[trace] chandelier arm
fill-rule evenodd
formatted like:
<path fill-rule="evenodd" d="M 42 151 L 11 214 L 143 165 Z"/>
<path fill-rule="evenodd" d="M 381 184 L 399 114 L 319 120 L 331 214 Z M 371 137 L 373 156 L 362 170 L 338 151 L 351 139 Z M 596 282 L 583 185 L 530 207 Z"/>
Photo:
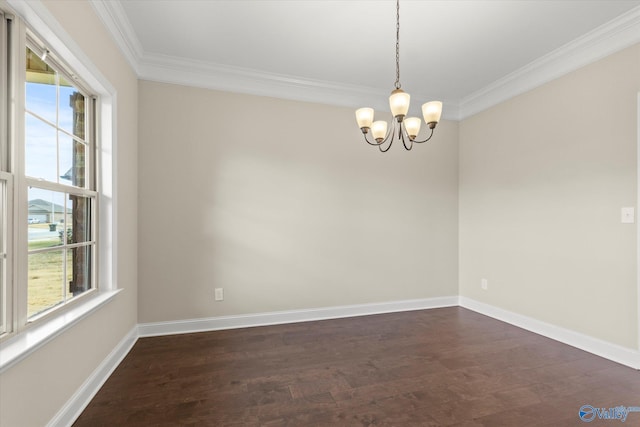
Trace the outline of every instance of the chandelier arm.
<path fill-rule="evenodd" d="M 420 141 L 415 140 L 412 142 L 419 143 L 423 143 L 429 141 L 432 137 L 434 133 L 434 128 L 431 128 L 431 132 L 429 136 L 429 137 L 424 140 Z"/>
<path fill-rule="evenodd" d="M 388 141 L 390 141 L 390 146 L 393 142 L 396 129 L 396 122 L 392 117 L 391 122 L 392 122 L 391 126 L 391 129 L 389 129 L 387 134 L 384 139 L 380 144 L 381 145 L 387 142 Z"/>
<path fill-rule="evenodd" d="M 391 128 L 388 132 L 388 133 L 387 137 L 377 145 L 381 152 L 385 153 L 386 152 L 390 149 L 394 141 L 396 132 L 396 120 L 392 119 L 392 124 Z M 385 148 L 383 148 L 383 144 L 387 142 L 388 141 L 389 141 L 389 145 Z"/>
<path fill-rule="evenodd" d="M 413 147 L 413 142 L 408 136 L 406 133 L 406 129 L 401 124 L 400 134 L 400 138 L 402 141 L 404 148 L 408 151 L 410 151 Z M 406 140 L 409 140 L 409 144 L 408 146 Z"/>
<path fill-rule="evenodd" d="M 393 138 L 392 138 L 389 144 L 386 149 L 383 148 L 381 143 L 378 147 L 382 153 L 384 153 L 388 151 L 391 147 L 393 143 Z"/>
<path fill-rule="evenodd" d="M 368 137 L 367 137 L 369 133 L 365 133 L 364 136 L 365 141 L 370 145 L 374 146 L 378 146 L 384 143 L 384 141 L 381 141 L 379 144 L 378 142 L 374 140 L 375 141 L 369 141 Z"/>

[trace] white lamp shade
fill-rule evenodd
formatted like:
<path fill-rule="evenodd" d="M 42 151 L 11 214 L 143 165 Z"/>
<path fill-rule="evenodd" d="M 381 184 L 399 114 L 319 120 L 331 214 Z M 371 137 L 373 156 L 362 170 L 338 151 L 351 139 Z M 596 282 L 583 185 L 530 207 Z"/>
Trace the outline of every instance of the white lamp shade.
<path fill-rule="evenodd" d="M 404 119 L 403 123 L 407 133 L 411 138 L 415 138 L 418 134 L 420 130 L 421 124 L 421 119 L 416 117 L 409 117 Z"/>
<path fill-rule="evenodd" d="M 382 140 L 386 137 L 387 129 L 387 122 L 385 121 L 375 121 L 374 123 L 373 121 L 371 128 L 372 134 L 374 139 L 378 140 Z"/>
<path fill-rule="evenodd" d="M 431 101 L 423 104 L 422 109 L 424 119 L 426 123 L 439 123 L 442 111 L 442 102 L 438 101 Z"/>
<path fill-rule="evenodd" d="M 395 89 L 392 93 L 389 98 L 390 109 L 394 117 L 400 116 L 405 116 L 408 111 L 410 103 L 410 95 L 399 89 Z"/>
<path fill-rule="evenodd" d="M 356 118 L 359 128 L 370 128 L 372 124 L 374 116 L 374 110 L 371 108 L 361 108 L 355 111 L 355 115 L 356 113 Z"/>

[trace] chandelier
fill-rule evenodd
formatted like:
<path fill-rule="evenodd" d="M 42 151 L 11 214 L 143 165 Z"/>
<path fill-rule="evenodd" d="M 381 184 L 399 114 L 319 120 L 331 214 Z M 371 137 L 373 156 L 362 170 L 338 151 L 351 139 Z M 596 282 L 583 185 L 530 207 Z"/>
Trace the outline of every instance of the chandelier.
<path fill-rule="evenodd" d="M 406 117 L 409 109 L 410 95 L 402 90 L 400 82 L 399 49 L 400 20 L 399 15 L 399 0 L 396 0 L 396 73 L 395 88 L 388 99 L 392 115 L 392 123 L 391 128 L 388 132 L 388 125 L 386 121 L 374 121 L 374 110 L 370 108 L 361 108 L 356 111 L 356 119 L 367 143 L 376 146 L 383 152 L 388 151 L 395 140 L 401 140 L 406 150 L 411 150 L 414 143 L 423 143 L 429 141 L 433 135 L 436 126 L 440 119 L 442 108 L 442 102 L 438 101 L 428 102 L 422 105 L 422 111 L 425 122 L 430 130 L 429 136 L 423 140 L 416 139 L 421 127 L 421 119 L 417 117 Z M 369 140 L 368 133 L 372 133 L 373 141 Z"/>

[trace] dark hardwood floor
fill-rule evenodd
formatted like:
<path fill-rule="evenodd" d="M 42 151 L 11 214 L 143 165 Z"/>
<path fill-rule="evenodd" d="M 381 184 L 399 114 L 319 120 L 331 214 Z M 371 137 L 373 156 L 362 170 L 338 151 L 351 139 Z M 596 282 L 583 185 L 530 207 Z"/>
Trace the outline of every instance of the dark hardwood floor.
<path fill-rule="evenodd" d="M 73 426 L 476 426 L 583 426 L 578 414 L 582 405 L 604 408 L 640 406 L 640 372 L 557 342 L 458 307 L 284 325 L 149 338 L 141 338 Z M 629 413 L 626 422 L 596 419 L 588 425 L 640 426 L 640 413 Z"/>

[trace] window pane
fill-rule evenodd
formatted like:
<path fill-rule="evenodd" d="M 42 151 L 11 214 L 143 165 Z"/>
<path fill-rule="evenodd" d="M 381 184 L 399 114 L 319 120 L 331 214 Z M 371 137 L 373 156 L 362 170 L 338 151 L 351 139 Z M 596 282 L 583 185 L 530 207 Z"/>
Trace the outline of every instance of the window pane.
<path fill-rule="evenodd" d="M 64 77 L 60 76 L 59 79 L 60 83 L 59 112 L 59 127 L 64 130 L 82 139 L 85 139 L 85 121 L 84 117 L 85 105 L 85 99 L 83 95 L 78 92 L 76 88 L 71 85 Z"/>
<path fill-rule="evenodd" d="M 47 84 L 31 83 L 27 82 L 26 87 L 26 109 L 35 114 L 52 123 L 55 123 L 56 119 L 56 86 L 52 84 Z"/>
<path fill-rule="evenodd" d="M 26 109 L 38 115 L 52 123 L 56 123 L 56 102 L 57 98 L 56 77 L 56 72 L 38 57 L 34 52 L 27 48 L 26 53 Z"/>
<path fill-rule="evenodd" d="M 59 132 L 60 160 L 60 182 L 66 184 L 75 185 L 73 186 L 84 188 L 86 187 L 85 171 L 85 152 L 86 154 L 85 144 L 74 139 L 63 132 Z"/>
<path fill-rule="evenodd" d="M 67 281 L 69 285 L 69 296 L 76 296 L 81 294 L 91 288 L 91 256 L 93 246 L 83 246 L 81 247 L 73 248 L 68 250 L 67 259 Z"/>
<path fill-rule="evenodd" d="M 61 231 L 65 230 L 65 216 L 64 211 L 65 197 L 64 193 L 41 189 L 34 187 L 30 187 L 28 193 L 28 249 L 32 250 L 58 246 L 64 243 Z"/>
<path fill-rule="evenodd" d="M 27 114 L 25 118 L 26 130 L 26 146 L 25 150 L 26 160 L 26 175 L 34 178 L 38 178 L 53 182 L 58 182 L 57 171 L 57 151 L 56 132 L 55 128 L 32 116 Z"/>
<path fill-rule="evenodd" d="M 69 244 L 74 243 L 80 243 L 89 242 L 91 239 L 91 199 L 83 196 L 68 195 L 67 206 L 67 241 Z"/>
<path fill-rule="evenodd" d="M 86 184 L 85 156 L 89 153 L 85 145 L 85 98 L 69 81 L 52 69 L 33 52 L 27 48 L 26 81 L 26 176 L 84 188 Z"/>
<path fill-rule="evenodd" d="M 57 305 L 64 302 L 64 251 L 59 250 L 38 253 L 29 255 L 28 288 L 28 318 L 32 316 Z"/>

